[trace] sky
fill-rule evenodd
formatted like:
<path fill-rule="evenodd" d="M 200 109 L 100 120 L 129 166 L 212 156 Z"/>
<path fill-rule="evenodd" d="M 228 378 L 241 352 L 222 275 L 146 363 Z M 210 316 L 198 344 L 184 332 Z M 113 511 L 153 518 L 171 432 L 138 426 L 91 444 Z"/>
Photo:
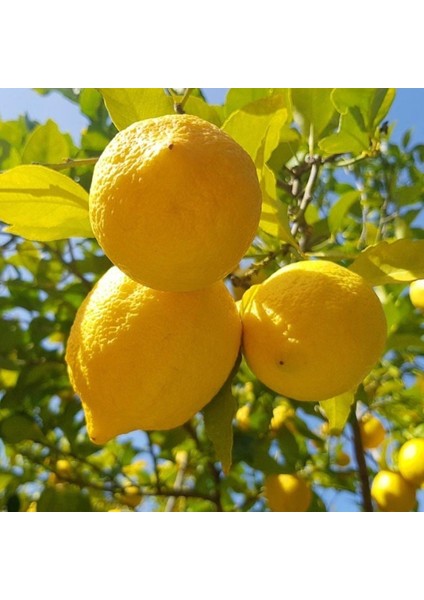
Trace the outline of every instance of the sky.
<path fill-rule="evenodd" d="M 62 132 L 70 133 L 77 143 L 81 132 L 88 124 L 87 119 L 81 114 L 77 105 L 69 101 L 56 91 L 44 97 L 30 88 L 0 88 L 0 120 L 14 120 L 18 115 L 27 114 L 32 119 L 43 123 L 50 118 L 57 122 Z M 412 143 L 424 143 L 424 88 L 398 88 L 395 100 L 389 112 L 388 119 L 390 123 L 395 125 L 392 138 L 394 142 L 399 142 L 407 129 L 412 130 Z M 344 511 L 357 510 L 356 500 L 351 494 L 317 489 L 318 493 L 322 496 L 329 509 L 335 511 Z M 228 90 L 224 88 L 202 88 L 209 103 L 216 104 L 222 103 Z M 420 511 L 424 510 L 424 492 L 420 492 Z M 350 454 L 350 448 L 345 448 Z"/>

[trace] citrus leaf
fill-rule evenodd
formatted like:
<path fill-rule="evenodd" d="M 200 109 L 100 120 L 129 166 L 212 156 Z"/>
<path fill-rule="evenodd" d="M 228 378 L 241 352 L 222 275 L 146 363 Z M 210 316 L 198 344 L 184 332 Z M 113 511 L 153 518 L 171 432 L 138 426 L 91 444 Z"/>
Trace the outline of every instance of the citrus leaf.
<path fill-rule="evenodd" d="M 237 371 L 240 364 L 241 359 L 239 356 L 230 375 L 218 393 L 206 407 L 202 411 L 204 416 L 206 433 L 213 445 L 218 459 L 221 462 L 224 473 L 228 473 L 231 467 L 232 461 L 233 433 L 232 423 L 237 407 L 237 403 L 232 393 L 232 381 Z"/>
<path fill-rule="evenodd" d="M 327 89 L 321 88 L 317 89 L 309 88 L 304 89 L 300 88 L 292 89 L 292 96 L 294 108 L 300 116 L 302 133 L 307 140 L 312 127 L 315 142 L 319 139 L 320 135 L 330 122 L 335 112 L 334 107 L 330 101 L 330 97 L 332 89 Z"/>
<path fill-rule="evenodd" d="M 81 186 L 65 175 L 42 166 L 34 165 L 23 165 L 14 168 L 0 175 L 0 219 L 9 225 L 6 231 L 31 240 L 44 241 L 49 241 L 74 237 L 93 237 L 88 214 L 88 194 Z"/>
<path fill-rule="evenodd" d="M 338 88 L 333 90 L 331 97 L 333 103 L 338 112 L 345 115 L 350 111 L 355 115 L 355 109 L 359 110 L 360 116 L 356 115 L 357 120 L 361 119 L 363 123 L 363 130 L 372 133 L 376 127 L 386 116 L 395 97 L 396 90 L 387 88 L 370 88 L 366 89 L 362 88 Z"/>
<path fill-rule="evenodd" d="M 353 204 L 360 200 L 360 192 L 357 190 L 351 190 L 341 195 L 337 201 L 332 206 L 329 212 L 328 219 L 328 225 L 331 233 L 333 234 L 339 231 L 345 216 Z"/>
<path fill-rule="evenodd" d="M 331 154 L 337 154 L 350 153 L 358 155 L 369 150 L 370 146 L 370 137 L 368 133 L 362 129 L 352 115 L 349 113 L 341 117 L 340 126 L 338 132 L 322 139 L 319 143 L 319 148 L 326 153 Z"/>
<path fill-rule="evenodd" d="M 329 430 L 330 434 L 337 435 L 342 432 L 347 421 L 355 397 L 353 392 L 347 392 L 337 396 L 320 402 L 320 406 L 327 418 L 329 423 Z"/>
<path fill-rule="evenodd" d="M 53 487 L 49 488 L 45 488 L 40 497 L 37 503 L 37 512 L 91 512 L 92 510 L 91 503 L 89 497 L 84 494 L 79 490 L 67 487 L 62 488 Z"/>
<path fill-rule="evenodd" d="M 227 133 L 236 141 L 248 152 L 252 159 L 256 162 L 258 152 L 265 137 L 268 136 L 267 146 L 263 150 L 263 160 L 267 161 L 271 153 L 278 144 L 281 127 L 286 123 L 288 116 L 288 111 L 287 98 L 282 94 L 278 94 L 258 100 L 231 114 L 229 118 L 223 124 L 222 129 Z"/>
<path fill-rule="evenodd" d="M 417 240 L 403 239 L 391 242 L 383 241 L 369 247 L 362 252 L 349 267 L 353 271 L 357 273 L 369 281 L 373 286 L 394 283 L 403 283 L 424 278 L 424 240 Z"/>
<path fill-rule="evenodd" d="M 184 112 L 188 114 L 196 116 L 214 124 L 220 126 L 222 123 L 221 119 L 215 107 L 208 104 L 201 98 L 194 96 L 189 96 L 184 105 Z M 177 96 L 173 98 L 177 102 L 182 100 L 183 96 Z"/>
<path fill-rule="evenodd" d="M 29 416 L 16 414 L 5 418 L 0 423 L 0 436 L 5 442 L 14 444 L 25 440 L 40 441 L 44 439 L 43 433 L 36 423 Z"/>
<path fill-rule="evenodd" d="M 173 100 L 170 96 L 166 95 L 164 89 L 158 88 L 103 88 L 99 90 L 104 98 L 106 107 L 113 122 L 118 130 L 122 130 L 135 122 L 146 119 L 174 113 L 174 105 Z"/>
<path fill-rule="evenodd" d="M 44 125 L 40 125 L 34 129 L 27 141 L 23 151 L 22 159 L 22 163 L 30 163 L 34 162 L 49 163 L 57 163 L 62 162 L 69 157 L 70 151 L 70 145 L 68 137 L 61 133 L 56 123 L 49 119 Z"/>
<path fill-rule="evenodd" d="M 0 493 L 4 491 L 9 484 L 14 479 L 14 475 L 10 473 L 2 472 L 0 472 Z"/>
<path fill-rule="evenodd" d="M 272 93 L 272 88 L 230 88 L 226 96 L 224 108 L 227 116 L 249 104 L 266 97 L 270 96 Z"/>

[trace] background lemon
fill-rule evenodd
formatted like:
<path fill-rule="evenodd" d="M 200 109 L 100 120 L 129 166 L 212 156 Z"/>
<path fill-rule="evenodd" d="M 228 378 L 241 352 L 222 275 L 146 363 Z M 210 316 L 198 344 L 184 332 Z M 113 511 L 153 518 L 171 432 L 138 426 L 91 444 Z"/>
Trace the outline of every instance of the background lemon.
<path fill-rule="evenodd" d="M 317 401 L 324 400 L 355 388 L 375 364 L 384 349 L 386 334 L 386 322 L 381 304 L 371 287 L 358 275 L 345 268 L 327 261 L 316 260 L 300 262 L 283 267 L 264 282 L 248 290 L 242 299 L 243 347 L 246 359 L 251 369 L 262 382 L 278 393 L 302 401 Z"/>
<path fill-rule="evenodd" d="M 421 486 L 424 482 L 424 438 L 414 438 L 403 444 L 399 452 L 398 459 L 398 465 L 400 473 L 404 478 L 417 487 Z"/>
<path fill-rule="evenodd" d="M 416 280 L 410 283 L 409 289 L 409 293 L 410 299 L 413 305 L 420 310 L 424 310 L 424 280 Z"/>
<path fill-rule="evenodd" d="M 364 414 L 358 422 L 363 447 L 367 449 L 372 449 L 378 447 L 383 442 L 385 435 L 385 430 L 383 425 L 379 419 L 369 414 Z"/>
<path fill-rule="evenodd" d="M 114 266 L 99 281 L 79 309 L 68 340 L 66 356 L 70 378 L 76 392 L 80 395 L 86 415 L 89 436 L 95 443 L 103 443 L 117 435 L 137 429 L 169 429 L 183 424 L 212 399 L 222 386 L 234 365 L 240 347 L 241 325 L 235 302 L 222 282 L 203 290 L 184 293 L 162 292 L 150 289 L 131 280 Z"/>
<path fill-rule="evenodd" d="M 249 155 L 230 137 L 214 125 L 191 115 L 168 115 L 135 123 L 117 134 L 104 151 L 95 167 L 90 194 L 90 218 L 94 234 L 110 260 L 132 278 L 152 288 L 171 291 L 186 291 L 206 287 L 226 276 L 244 255 L 255 235 L 259 222 L 261 207 L 261 194 L 254 164 Z"/>
<path fill-rule="evenodd" d="M 264 493 L 268 501 L 269 506 L 272 511 L 281 512 L 303 512 L 307 510 L 310 504 L 312 497 L 311 491 L 307 483 L 302 479 L 296 475 L 288 474 L 282 474 L 274 475 L 275 474 L 266 476 L 265 483 Z"/>
<path fill-rule="evenodd" d="M 393 472 L 386 470 L 381 470 L 375 477 L 372 483 L 371 490 L 371 495 L 380 510 L 386 512 L 406 512 L 410 511 L 415 507 L 416 501 L 415 489 L 398 473 Z"/>

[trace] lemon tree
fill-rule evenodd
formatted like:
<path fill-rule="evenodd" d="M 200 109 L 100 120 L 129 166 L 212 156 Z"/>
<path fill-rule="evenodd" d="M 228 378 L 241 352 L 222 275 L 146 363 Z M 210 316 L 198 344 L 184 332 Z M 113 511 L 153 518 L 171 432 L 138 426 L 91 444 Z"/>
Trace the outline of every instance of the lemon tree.
<path fill-rule="evenodd" d="M 203 89 L 58 89 L 86 118 L 88 125 L 75 140 L 52 120 L 39 124 L 23 117 L 0 122 L 0 275 L 0 508 L 9 511 L 230 511 L 423 510 L 424 374 L 422 283 L 424 279 L 423 178 L 424 142 L 394 128 L 391 109 L 396 89 L 229 89 L 220 105 L 208 103 Z"/>

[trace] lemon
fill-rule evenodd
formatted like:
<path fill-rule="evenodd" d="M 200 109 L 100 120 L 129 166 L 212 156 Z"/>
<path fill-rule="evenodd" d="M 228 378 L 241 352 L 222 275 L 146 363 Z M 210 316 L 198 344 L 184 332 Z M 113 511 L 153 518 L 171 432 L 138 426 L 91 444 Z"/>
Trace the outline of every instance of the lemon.
<path fill-rule="evenodd" d="M 79 309 L 68 340 L 66 358 L 71 383 L 81 398 L 85 412 L 89 436 L 94 443 L 102 444 L 117 435 L 137 429 L 151 430 L 170 429 L 181 425 L 207 404 L 220 389 L 229 375 L 239 352 L 241 333 L 241 323 L 235 303 L 222 281 L 206 289 L 183 293 L 164 292 L 150 289 L 133 281 L 116 267 L 112 267 L 98 282 Z"/>
<path fill-rule="evenodd" d="M 266 477 L 265 481 L 264 494 L 268 501 L 268 504 L 272 511 L 277 512 L 305 512 L 309 507 L 312 497 L 311 491 L 307 483 L 297 475 L 287 474 L 273 474 Z"/>
<path fill-rule="evenodd" d="M 244 405 L 238 409 L 235 416 L 237 426 L 240 430 L 244 431 L 248 431 L 251 425 L 250 420 L 250 405 Z"/>
<path fill-rule="evenodd" d="M 417 487 L 420 487 L 424 482 L 424 438 L 415 438 L 409 440 L 403 444 L 399 452 L 398 459 L 398 465 L 401 475 L 408 481 Z"/>
<path fill-rule="evenodd" d="M 132 508 L 136 508 L 142 500 L 142 495 L 138 486 L 130 484 L 124 485 L 124 492 L 118 495 L 118 498 L 121 503 L 126 505 Z"/>
<path fill-rule="evenodd" d="M 361 417 L 358 423 L 363 447 L 367 449 L 372 449 L 378 447 L 383 442 L 385 435 L 385 430 L 383 425 L 379 419 L 370 414 L 366 414 Z"/>
<path fill-rule="evenodd" d="M 371 490 L 371 495 L 380 510 L 386 512 L 406 512 L 410 511 L 415 507 L 416 501 L 415 489 L 398 473 L 393 472 L 386 470 L 381 470 L 375 477 L 372 483 Z"/>
<path fill-rule="evenodd" d="M 133 279 L 151 288 L 168 291 L 189 291 L 206 287 L 225 277 L 243 257 L 256 233 L 261 213 L 261 193 L 254 163 L 242 147 L 216 126 L 197 117 L 188 115 L 168 115 L 135 123 L 118 133 L 105 149 L 95 167 L 91 186 L 89 207 L 91 224 L 95 237 L 111 261 Z"/>
<path fill-rule="evenodd" d="M 416 280 L 410 283 L 409 290 L 409 296 L 412 304 L 416 308 L 420 310 L 424 310 L 424 280 L 423 279 L 419 280 Z"/>
<path fill-rule="evenodd" d="M 386 338 L 386 322 L 381 304 L 373 290 L 363 278 L 343 267 L 324 260 L 310 260 L 289 265 L 282 268 L 261 284 L 253 287 L 243 296 L 241 311 L 243 326 L 243 351 L 249 367 L 262 382 L 274 391 L 287 397 L 302 401 L 321 401 L 354 389 L 374 366 L 383 351 Z"/>
<path fill-rule="evenodd" d="M 349 466 L 350 462 L 350 456 L 345 452 L 341 450 L 336 454 L 335 461 L 335 462 L 338 466 L 343 467 Z"/>
<path fill-rule="evenodd" d="M 68 479 L 72 477 L 73 471 L 71 463 L 68 460 L 64 459 L 60 459 L 56 461 L 56 471 L 59 476 Z"/>

